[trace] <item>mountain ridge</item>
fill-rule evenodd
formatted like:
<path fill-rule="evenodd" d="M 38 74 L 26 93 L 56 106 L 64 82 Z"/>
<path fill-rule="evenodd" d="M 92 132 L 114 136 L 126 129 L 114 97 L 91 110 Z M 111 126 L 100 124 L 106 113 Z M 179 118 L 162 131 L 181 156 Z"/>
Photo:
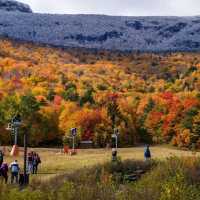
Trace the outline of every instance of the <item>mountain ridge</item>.
<path fill-rule="evenodd" d="M 0 11 L 0 36 L 22 41 L 45 44 L 67 48 L 80 48 L 104 50 L 135 51 L 157 52 L 176 51 L 200 51 L 200 16 L 188 17 L 164 16 L 158 17 L 154 16 L 150 17 L 141 17 L 98 15 L 84 15 L 86 14 L 77 15 L 63 14 L 65 15 L 53 14 L 45 14 L 25 12 L 14 12 Z"/>

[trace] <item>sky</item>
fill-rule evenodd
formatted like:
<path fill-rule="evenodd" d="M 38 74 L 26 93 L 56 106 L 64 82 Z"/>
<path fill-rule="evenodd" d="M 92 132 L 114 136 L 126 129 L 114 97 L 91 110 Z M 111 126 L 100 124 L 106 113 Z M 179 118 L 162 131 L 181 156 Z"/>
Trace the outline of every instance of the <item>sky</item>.
<path fill-rule="evenodd" d="M 47 13 L 70 14 L 100 14 L 113 15 L 134 16 L 167 16 L 171 15 L 176 16 L 183 16 L 200 15 L 200 0 L 17 0 L 29 4 L 34 12 Z"/>

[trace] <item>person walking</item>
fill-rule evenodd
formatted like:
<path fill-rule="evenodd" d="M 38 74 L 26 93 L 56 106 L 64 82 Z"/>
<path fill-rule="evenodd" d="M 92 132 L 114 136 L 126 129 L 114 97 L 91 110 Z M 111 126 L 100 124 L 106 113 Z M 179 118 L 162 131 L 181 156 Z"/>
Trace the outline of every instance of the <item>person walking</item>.
<path fill-rule="evenodd" d="M 15 181 L 18 185 L 18 179 L 20 168 L 17 160 L 15 160 L 15 161 L 11 163 L 9 167 L 11 171 L 11 184 L 13 184 L 15 178 Z"/>
<path fill-rule="evenodd" d="M 117 161 L 117 149 L 116 148 L 112 148 L 112 161 Z"/>
<path fill-rule="evenodd" d="M 33 152 L 29 153 L 28 154 L 28 160 L 27 158 L 28 162 L 28 169 L 30 173 L 33 173 Z"/>
<path fill-rule="evenodd" d="M 0 150 L 0 168 L 3 163 L 4 157 L 4 156 L 3 152 Z"/>
<path fill-rule="evenodd" d="M 144 152 L 144 156 L 146 162 L 148 160 L 151 158 L 151 154 L 150 149 L 148 144 L 145 148 Z"/>
<path fill-rule="evenodd" d="M 5 181 L 6 184 L 8 180 L 8 164 L 7 163 L 3 163 L 0 168 L 1 177 L 2 175 Z"/>
<path fill-rule="evenodd" d="M 37 174 L 38 168 L 38 166 L 41 162 L 41 160 L 38 154 L 35 153 L 33 159 L 33 174 Z"/>
<path fill-rule="evenodd" d="M 32 174 L 36 174 L 36 173 L 37 169 L 36 171 L 37 165 L 37 156 L 35 152 L 34 151 L 33 158 L 33 167 Z"/>

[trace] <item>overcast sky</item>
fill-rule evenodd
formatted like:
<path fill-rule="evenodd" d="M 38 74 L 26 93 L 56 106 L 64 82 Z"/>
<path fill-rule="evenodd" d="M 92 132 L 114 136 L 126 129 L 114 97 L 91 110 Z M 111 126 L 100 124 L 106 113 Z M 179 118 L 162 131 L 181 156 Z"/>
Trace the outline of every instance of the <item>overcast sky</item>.
<path fill-rule="evenodd" d="M 116 15 L 142 16 L 146 16 L 169 15 L 176 15 L 180 16 L 191 15 L 200 15 L 200 0 L 18 0 L 25 3 L 30 5 L 34 12 L 51 13 L 79 14 L 99 14 Z"/>

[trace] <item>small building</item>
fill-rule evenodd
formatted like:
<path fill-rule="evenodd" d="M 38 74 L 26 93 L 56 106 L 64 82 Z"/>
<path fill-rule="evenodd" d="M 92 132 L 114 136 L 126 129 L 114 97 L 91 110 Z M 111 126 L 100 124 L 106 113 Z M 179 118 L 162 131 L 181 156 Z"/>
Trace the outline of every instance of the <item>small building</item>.
<path fill-rule="evenodd" d="M 93 145 L 93 141 L 89 140 L 85 140 L 87 141 L 81 141 L 80 144 L 80 148 L 87 149 L 95 147 Z"/>

